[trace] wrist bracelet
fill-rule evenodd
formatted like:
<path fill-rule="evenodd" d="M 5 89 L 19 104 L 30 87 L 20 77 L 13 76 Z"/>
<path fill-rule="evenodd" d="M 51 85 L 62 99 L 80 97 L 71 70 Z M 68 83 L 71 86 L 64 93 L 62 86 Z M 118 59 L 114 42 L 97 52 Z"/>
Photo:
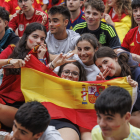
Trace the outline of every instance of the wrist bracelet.
<path fill-rule="evenodd" d="M 53 69 L 55 68 L 53 64 L 52 63 L 51 61 L 51 65 Z"/>
<path fill-rule="evenodd" d="M 48 64 L 45 66 L 50 69 L 52 72 L 53 70 L 54 69 L 49 67 L 51 66 Z"/>
<path fill-rule="evenodd" d="M 10 64 L 10 60 L 12 60 L 12 58 L 10 58 L 9 60 L 8 58 L 7 64 Z"/>
<path fill-rule="evenodd" d="M 40 61 L 46 65 L 46 61 L 43 59 L 37 59 Z"/>

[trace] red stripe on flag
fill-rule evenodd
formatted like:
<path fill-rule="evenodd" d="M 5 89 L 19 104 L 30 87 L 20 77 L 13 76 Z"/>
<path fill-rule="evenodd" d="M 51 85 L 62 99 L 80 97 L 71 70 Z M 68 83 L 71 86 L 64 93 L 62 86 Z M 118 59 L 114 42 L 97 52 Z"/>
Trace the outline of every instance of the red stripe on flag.
<path fill-rule="evenodd" d="M 63 118 L 67 119 L 76 124 L 79 126 L 92 130 L 92 129 L 96 124 L 97 126 L 97 120 L 96 111 L 93 109 L 72 109 L 61 107 L 49 102 L 42 102 L 42 103 L 48 110 L 51 116 L 51 119 L 59 119 Z"/>

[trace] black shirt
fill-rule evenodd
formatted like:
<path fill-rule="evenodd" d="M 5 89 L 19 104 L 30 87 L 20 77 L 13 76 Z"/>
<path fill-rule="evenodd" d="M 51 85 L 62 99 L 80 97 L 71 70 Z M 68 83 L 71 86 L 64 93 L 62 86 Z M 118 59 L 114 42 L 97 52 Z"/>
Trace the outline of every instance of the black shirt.
<path fill-rule="evenodd" d="M 116 32 L 113 26 L 110 25 L 106 23 L 101 21 L 100 24 L 99 28 L 95 30 L 89 30 L 87 26 L 87 23 L 85 22 L 80 23 L 76 25 L 76 26 L 72 29 L 76 32 L 80 34 L 87 33 L 89 33 L 94 34 L 99 41 L 103 46 L 108 46 L 114 49 L 115 48 L 120 48 L 121 46 L 120 41 Z"/>
<path fill-rule="evenodd" d="M 2 47 L 3 51 L 8 45 L 12 44 L 15 44 L 16 45 L 19 40 L 19 37 L 13 32 L 12 31 L 4 45 Z M 1 53 L 1 52 L 0 51 L 0 53 Z"/>

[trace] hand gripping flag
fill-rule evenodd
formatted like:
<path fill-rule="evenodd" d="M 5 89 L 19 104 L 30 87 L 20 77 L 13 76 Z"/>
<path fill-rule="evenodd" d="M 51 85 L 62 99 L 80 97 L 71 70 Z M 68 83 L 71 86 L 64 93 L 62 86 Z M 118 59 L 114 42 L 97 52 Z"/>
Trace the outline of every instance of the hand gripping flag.
<path fill-rule="evenodd" d="M 113 80 L 107 81 L 100 81 L 80 82 L 72 81 L 60 78 L 43 64 L 39 61 L 33 56 L 31 56 L 31 60 L 26 63 L 26 67 L 22 68 L 21 71 L 21 89 L 24 96 L 26 102 L 35 100 L 41 102 L 48 110 L 50 114 L 52 119 L 56 119 L 65 118 L 80 126 L 91 130 L 97 123 L 96 110 L 95 112 L 94 105 L 96 100 L 103 90 L 109 86 L 119 86 L 124 88 L 129 91 L 134 103 L 137 96 L 137 94 L 136 89 L 131 87 L 128 83 L 126 77 L 118 78 Z"/>

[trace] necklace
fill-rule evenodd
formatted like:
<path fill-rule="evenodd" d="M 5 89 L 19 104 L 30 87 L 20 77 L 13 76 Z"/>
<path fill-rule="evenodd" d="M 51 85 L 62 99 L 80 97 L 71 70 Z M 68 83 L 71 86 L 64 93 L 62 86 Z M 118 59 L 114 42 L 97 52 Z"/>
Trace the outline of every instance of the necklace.
<path fill-rule="evenodd" d="M 137 38 L 139 30 L 138 29 L 136 36 L 136 41 L 139 45 L 140 43 L 140 42 L 138 42 Z"/>

